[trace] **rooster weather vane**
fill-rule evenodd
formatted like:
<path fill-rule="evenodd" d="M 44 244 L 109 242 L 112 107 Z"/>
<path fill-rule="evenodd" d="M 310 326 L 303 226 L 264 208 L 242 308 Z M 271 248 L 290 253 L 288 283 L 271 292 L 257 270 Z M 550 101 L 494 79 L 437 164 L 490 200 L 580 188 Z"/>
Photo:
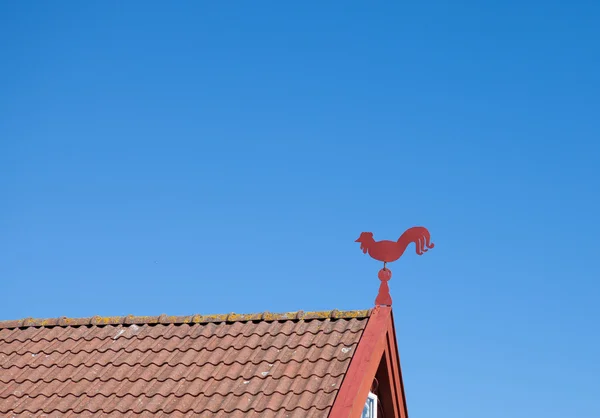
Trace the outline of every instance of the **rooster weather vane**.
<path fill-rule="evenodd" d="M 404 253 L 410 243 L 414 243 L 416 248 L 416 253 L 421 256 L 430 249 L 434 247 L 434 243 L 430 241 L 430 232 L 424 227 L 417 226 L 410 228 L 403 233 L 397 241 L 384 240 L 380 241 L 375 241 L 372 232 L 362 232 L 358 239 L 354 242 L 360 242 L 360 248 L 365 254 L 367 253 L 373 258 L 384 263 L 383 268 L 378 273 L 378 277 L 381 282 L 378 295 L 375 301 L 375 305 L 386 305 L 391 306 L 392 300 L 389 291 L 389 287 L 387 282 L 391 279 L 392 273 L 385 265 L 389 262 L 397 261 Z"/>

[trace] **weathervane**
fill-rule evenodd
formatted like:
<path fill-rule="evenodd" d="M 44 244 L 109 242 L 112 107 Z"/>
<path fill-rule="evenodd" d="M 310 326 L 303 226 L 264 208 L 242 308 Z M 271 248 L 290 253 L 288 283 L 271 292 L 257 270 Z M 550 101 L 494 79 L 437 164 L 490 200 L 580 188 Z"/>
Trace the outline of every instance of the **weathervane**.
<path fill-rule="evenodd" d="M 391 270 L 387 269 L 386 264 L 397 260 L 402 256 L 410 243 L 415 243 L 416 251 L 417 255 L 422 255 L 430 249 L 434 247 L 434 243 L 430 241 L 430 232 L 424 227 L 417 226 L 410 228 L 403 233 L 397 241 L 384 240 L 380 241 L 374 241 L 372 232 L 363 232 L 355 242 L 361 242 L 360 248 L 365 254 L 367 253 L 373 258 L 384 263 L 383 268 L 378 273 L 378 277 L 381 282 L 378 295 L 375 301 L 376 305 L 392 305 L 392 300 L 389 291 L 389 287 L 387 282 L 391 279 L 392 274 Z"/>

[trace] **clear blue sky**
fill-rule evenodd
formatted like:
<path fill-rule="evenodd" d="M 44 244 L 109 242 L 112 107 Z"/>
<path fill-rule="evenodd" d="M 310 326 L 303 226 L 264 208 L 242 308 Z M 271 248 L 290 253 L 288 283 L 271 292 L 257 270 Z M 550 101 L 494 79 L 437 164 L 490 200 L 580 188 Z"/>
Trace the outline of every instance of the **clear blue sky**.
<path fill-rule="evenodd" d="M 600 6 L 591 2 L 542 1 L 466 2 L 178 2 L 1 2 L 0 9 L 0 318 L 112 315 L 144 315 L 372 308 L 379 283 L 376 276 L 380 264 L 363 255 L 354 241 L 363 230 L 375 232 L 375 239 L 395 239 L 410 225 L 427 225 L 437 246 L 421 258 L 411 250 L 393 268 L 391 287 L 410 417 L 489 418 L 598 418 L 600 414 L 600 270 L 598 266 L 600 195 Z"/>

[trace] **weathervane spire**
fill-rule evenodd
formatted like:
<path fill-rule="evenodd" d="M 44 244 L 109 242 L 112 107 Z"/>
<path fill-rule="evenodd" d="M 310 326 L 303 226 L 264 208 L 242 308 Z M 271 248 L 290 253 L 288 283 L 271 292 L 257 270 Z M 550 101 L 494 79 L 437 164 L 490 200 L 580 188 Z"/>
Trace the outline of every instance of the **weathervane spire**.
<path fill-rule="evenodd" d="M 365 254 L 367 253 L 373 258 L 384 263 L 383 267 L 378 273 L 378 277 L 381 281 L 378 295 L 375 301 L 375 305 L 386 305 L 391 306 L 392 300 L 389 291 L 389 287 L 387 282 L 391 279 L 392 273 L 385 265 L 389 262 L 397 261 L 404 253 L 410 243 L 415 243 L 416 251 L 417 255 L 422 255 L 430 249 L 434 247 L 434 243 L 430 239 L 430 232 L 424 227 L 418 226 L 410 228 L 403 233 L 397 241 L 381 240 L 383 241 L 375 241 L 372 232 L 362 232 L 358 239 L 354 242 L 360 242 L 360 248 Z"/>

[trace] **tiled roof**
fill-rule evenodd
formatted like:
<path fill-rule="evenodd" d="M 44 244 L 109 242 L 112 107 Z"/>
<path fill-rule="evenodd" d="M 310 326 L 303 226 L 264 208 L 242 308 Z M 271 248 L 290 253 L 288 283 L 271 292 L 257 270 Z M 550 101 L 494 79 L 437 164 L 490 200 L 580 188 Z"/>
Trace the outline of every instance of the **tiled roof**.
<path fill-rule="evenodd" d="M 74 416 L 132 417 L 136 416 L 265 417 L 327 417 L 369 317 L 370 311 L 327 311 L 302 313 L 237 315 L 126 317 L 0 321 L 0 416 Z"/>

